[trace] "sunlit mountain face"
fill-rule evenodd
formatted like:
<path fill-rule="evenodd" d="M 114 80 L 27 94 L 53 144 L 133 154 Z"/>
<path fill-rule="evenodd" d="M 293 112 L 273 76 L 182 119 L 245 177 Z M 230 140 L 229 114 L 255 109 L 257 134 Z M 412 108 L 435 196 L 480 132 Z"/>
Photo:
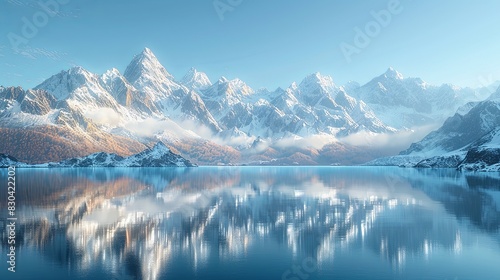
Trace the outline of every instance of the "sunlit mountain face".
<path fill-rule="evenodd" d="M 0 131 L 6 141 L 0 142 L 0 151 L 28 163 L 59 161 L 102 151 L 127 156 L 141 151 L 152 142 L 162 141 L 188 159 L 200 165 L 307 165 L 338 164 L 347 165 L 360 164 L 382 156 L 394 155 L 442 124 L 457 112 L 461 112 L 473 102 L 482 101 L 494 92 L 489 87 L 463 88 L 449 84 L 431 85 L 419 78 L 406 78 L 392 67 L 363 85 L 353 82 L 344 85 L 336 84 L 331 76 L 313 73 L 296 82 L 273 90 L 252 88 L 242 80 L 222 77 L 212 83 L 206 74 L 193 68 L 181 79 L 175 78 L 148 47 L 136 54 L 122 73 L 114 67 L 102 74 L 94 73 L 78 65 L 48 77 L 33 89 L 0 86 Z M 432 150 L 435 145 L 425 145 Z M 387 137 L 393 141 L 385 143 Z"/>
<path fill-rule="evenodd" d="M 294 265 L 304 268 L 300 272 L 321 279 L 345 275 L 362 277 L 356 267 L 342 265 L 357 257 L 360 266 L 376 267 L 374 276 L 404 278 L 411 273 L 428 265 L 429 260 L 443 265 L 440 273 L 447 275 L 463 271 L 451 265 L 461 264 L 465 270 L 472 265 L 472 259 L 481 262 L 482 275 L 500 271 L 491 260 L 500 257 L 500 191 L 487 186 L 500 186 L 500 177 L 495 174 L 484 175 L 456 173 L 450 170 L 415 170 L 382 168 L 265 168 L 239 167 L 222 169 L 209 167 L 193 169 L 98 169 L 19 170 L 19 191 L 17 198 L 19 258 L 40 266 L 58 268 L 52 275 L 80 275 L 120 279 L 198 278 L 202 279 L 229 278 L 244 273 L 240 278 L 294 279 Z M 7 234 L 3 225 L 2 236 Z M 3 245 L 2 254 L 8 249 Z"/>

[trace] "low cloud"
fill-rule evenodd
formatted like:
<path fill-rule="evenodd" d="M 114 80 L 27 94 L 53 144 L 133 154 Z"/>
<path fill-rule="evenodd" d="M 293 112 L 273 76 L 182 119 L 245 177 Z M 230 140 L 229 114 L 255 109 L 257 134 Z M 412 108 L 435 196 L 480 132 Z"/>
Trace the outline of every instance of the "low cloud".
<path fill-rule="evenodd" d="M 316 149 L 320 149 L 324 146 L 331 143 L 339 141 L 333 136 L 324 134 L 325 135 L 315 135 L 307 137 L 292 137 L 281 139 L 276 141 L 274 145 L 280 148 L 286 148 L 293 147 L 304 148 L 311 147 Z"/>
<path fill-rule="evenodd" d="M 166 134 L 171 137 L 183 138 L 186 137 L 191 137 L 195 136 L 188 131 L 183 128 L 178 124 L 169 119 L 163 119 L 147 118 L 147 119 L 135 121 L 131 121 L 125 124 L 125 128 L 130 131 L 142 137 L 147 137 L 154 136 L 158 134 Z"/>
<path fill-rule="evenodd" d="M 101 125 L 113 126 L 117 126 L 119 125 L 121 120 L 121 116 L 114 110 L 110 108 L 101 108 L 94 110 L 85 112 L 85 117 L 89 118 L 90 119 L 96 124 Z"/>
<path fill-rule="evenodd" d="M 210 129 L 191 120 L 176 122 L 170 119 L 165 119 L 151 118 L 132 120 L 124 120 L 122 116 L 114 110 L 110 108 L 101 108 L 95 110 L 86 112 L 85 116 L 90 119 L 96 124 L 106 126 L 112 128 L 122 128 L 140 137 L 150 137 L 162 135 L 177 139 L 199 137 L 210 139 L 214 136 Z"/>
<path fill-rule="evenodd" d="M 234 147 L 247 147 L 251 146 L 256 139 L 256 137 L 254 136 L 242 136 L 244 135 L 240 136 L 225 138 L 215 137 L 211 138 L 211 140 L 220 145 L 228 145 Z"/>
<path fill-rule="evenodd" d="M 415 127 L 409 130 L 401 131 L 394 133 L 376 133 L 365 131 L 358 132 L 339 139 L 340 142 L 355 146 L 362 146 L 369 147 L 381 150 L 386 150 L 387 152 L 396 153 L 406 149 L 413 143 L 419 141 L 429 133 L 440 126 L 436 124 L 417 127 Z"/>
<path fill-rule="evenodd" d="M 203 125 L 196 121 L 187 119 L 186 120 L 180 121 L 179 124 L 183 129 L 191 132 L 203 138 L 210 139 L 213 137 L 213 133 L 211 129 Z"/>
<path fill-rule="evenodd" d="M 166 137 L 179 140 L 186 138 L 202 138 L 224 146 L 231 146 L 240 149 L 250 148 L 257 138 L 243 134 L 239 135 L 232 135 L 224 138 L 214 134 L 212 130 L 205 126 L 193 120 L 175 121 L 168 119 L 163 119 L 151 118 L 129 121 L 124 121 L 122 117 L 111 108 L 105 108 L 85 113 L 87 117 L 97 124 L 117 128 L 121 127 L 140 137 L 152 137 L 157 136 Z M 394 133 L 375 133 L 367 131 L 361 131 L 342 138 L 337 138 L 331 135 L 325 134 L 320 134 L 307 137 L 293 136 L 275 140 L 271 139 L 262 139 L 256 147 L 253 147 L 254 152 L 260 153 L 270 147 L 282 149 L 293 148 L 311 148 L 320 149 L 326 145 L 337 142 L 360 147 L 365 147 L 376 150 L 383 151 L 389 154 L 394 154 L 406 149 L 413 143 L 419 141 L 429 133 L 440 126 L 436 124 L 424 126 L 415 127 L 410 130 L 401 131 Z"/>

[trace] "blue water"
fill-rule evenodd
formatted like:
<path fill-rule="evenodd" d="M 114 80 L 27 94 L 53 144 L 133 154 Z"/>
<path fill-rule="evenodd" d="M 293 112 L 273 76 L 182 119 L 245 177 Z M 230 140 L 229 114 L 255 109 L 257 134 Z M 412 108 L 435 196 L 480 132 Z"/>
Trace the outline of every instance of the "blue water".
<path fill-rule="evenodd" d="M 464 173 L 451 170 L 410 169 L 382 167 L 201 167 L 197 168 L 177 168 L 18 169 L 16 175 L 16 273 L 8 272 L 6 214 L 7 170 L 2 171 L 0 197 L 2 236 L 0 279 L 294 279 L 500 279 L 500 174 Z"/>

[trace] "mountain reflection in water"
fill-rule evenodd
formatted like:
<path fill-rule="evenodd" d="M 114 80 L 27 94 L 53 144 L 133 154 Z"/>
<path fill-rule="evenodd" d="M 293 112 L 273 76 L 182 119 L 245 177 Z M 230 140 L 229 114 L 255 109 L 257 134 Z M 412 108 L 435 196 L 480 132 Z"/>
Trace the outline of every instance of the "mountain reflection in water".
<path fill-rule="evenodd" d="M 452 256 L 462 254 L 463 247 L 472 248 L 483 238 L 498 252 L 500 241 L 499 231 L 500 225 L 500 175 L 461 173 L 454 170 L 442 170 L 358 167 L 203 167 L 199 168 L 18 169 L 16 198 L 18 223 L 17 244 L 20 251 L 18 258 L 21 266 L 24 249 L 34 252 L 23 257 L 47 259 L 70 271 L 65 273 L 96 277 L 121 279 L 198 278 L 220 278 L 221 269 L 226 269 L 225 277 L 246 279 L 244 275 L 234 275 L 228 267 L 245 268 L 249 275 L 282 280 L 284 271 L 308 257 L 316 264 L 315 279 L 328 278 L 344 268 L 338 265 L 349 261 L 343 258 L 350 252 L 370 252 L 382 260 L 397 277 L 407 278 L 404 273 L 405 264 L 411 259 L 429 259 L 436 250 Z M 370 279 L 369 264 L 357 279 Z M 264 260 L 270 264 L 262 274 L 255 272 Z M 5 192 L 1 196 L 1 209 L 5 208 Z M 5 226 L 2 226 L 2 238 L 6 238 Z M 492 266 L 490 272 L 499 272 L 498 268 Z M 102 267 L 102 271 L 94 271 L 96 266 Z M 7 248 L 3 242 L 2 256 Z"/>

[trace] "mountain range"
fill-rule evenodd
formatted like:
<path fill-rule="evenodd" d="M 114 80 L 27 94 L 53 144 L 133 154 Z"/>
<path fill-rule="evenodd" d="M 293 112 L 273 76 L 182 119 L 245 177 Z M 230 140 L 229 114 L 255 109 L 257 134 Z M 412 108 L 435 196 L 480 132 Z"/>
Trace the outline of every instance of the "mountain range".
<path fill-rule="evenodd" d="M 454 115 L 448 118 L 440 128 L 430 133 L 420 141 L 412 144 L 409 148 L 403 151 L 397 156 L 378 159 L 370 163 L 377 165 L 400 165 L 427 168 L 457 168 L 462 170 L 485 171 L 500 171 L 500 88 L 484 101 L 468 103 L 458 109 Z"/>
<path fill-rule="evenodd" d="M 14 166 L 20 168 L 24 168 L 28 167 L 33 168 L 44 168 L 48 167 L 53 168 L 82 167 L 195 167 L 196 165 L 174 153 L 162 142 L 158 142 L 154 147 L 145 149 L 145 150 L 137 154 L 125 158 L 119 155 L 111 153 L 111 154 L 102 152 L 91 154 L 84 157 L 67 159 L 56 163 L 52 162 L 40 164 L 30 164 L 19 162 L 16 158 L 4 154 L 0 154 L 0 168 L 5 168 L 10 166 Z"/>
<path fill-rule="evenodd" d="M 30 163 L 39 163 L 83 156 L 97 152 L 115 153 L 121 156 L 128 156 L 139 152 L 159 141 L 163 141 L 175 152 L 198 164 L 358 164 L 389 153 L 385 150 L 370 146 L 370 141 L 350 141 L 360 137 L 394 136 L 402 133 L 410 134 L 421 127 L 441 125 L 451 115 L 482 101 L 491 93 L 486 87 L 475 89 L 459 87 L 447 84 L 439 86 L 430 85 L 419 78 L 407 78 L 392 68 L 364 85 L 353 82 L 343 85 L 336 85 L 331 77 L 315 73 L 285 88 L 255 90 L 239 79 L 220 78 L 213 83 L 205 73 L 192 68 L 182 79 L 175 79 L 158 60 L 150 49 L 146 48 L 134 57 L 123 73 L 114 68 L 101 75 L 92 73 L 81 67 L 75 67 L 52 76 L 33 89 L 25 90 L 19 87 L 0 87 L 0 126 L 1 138 L 0 151 Z"/>

